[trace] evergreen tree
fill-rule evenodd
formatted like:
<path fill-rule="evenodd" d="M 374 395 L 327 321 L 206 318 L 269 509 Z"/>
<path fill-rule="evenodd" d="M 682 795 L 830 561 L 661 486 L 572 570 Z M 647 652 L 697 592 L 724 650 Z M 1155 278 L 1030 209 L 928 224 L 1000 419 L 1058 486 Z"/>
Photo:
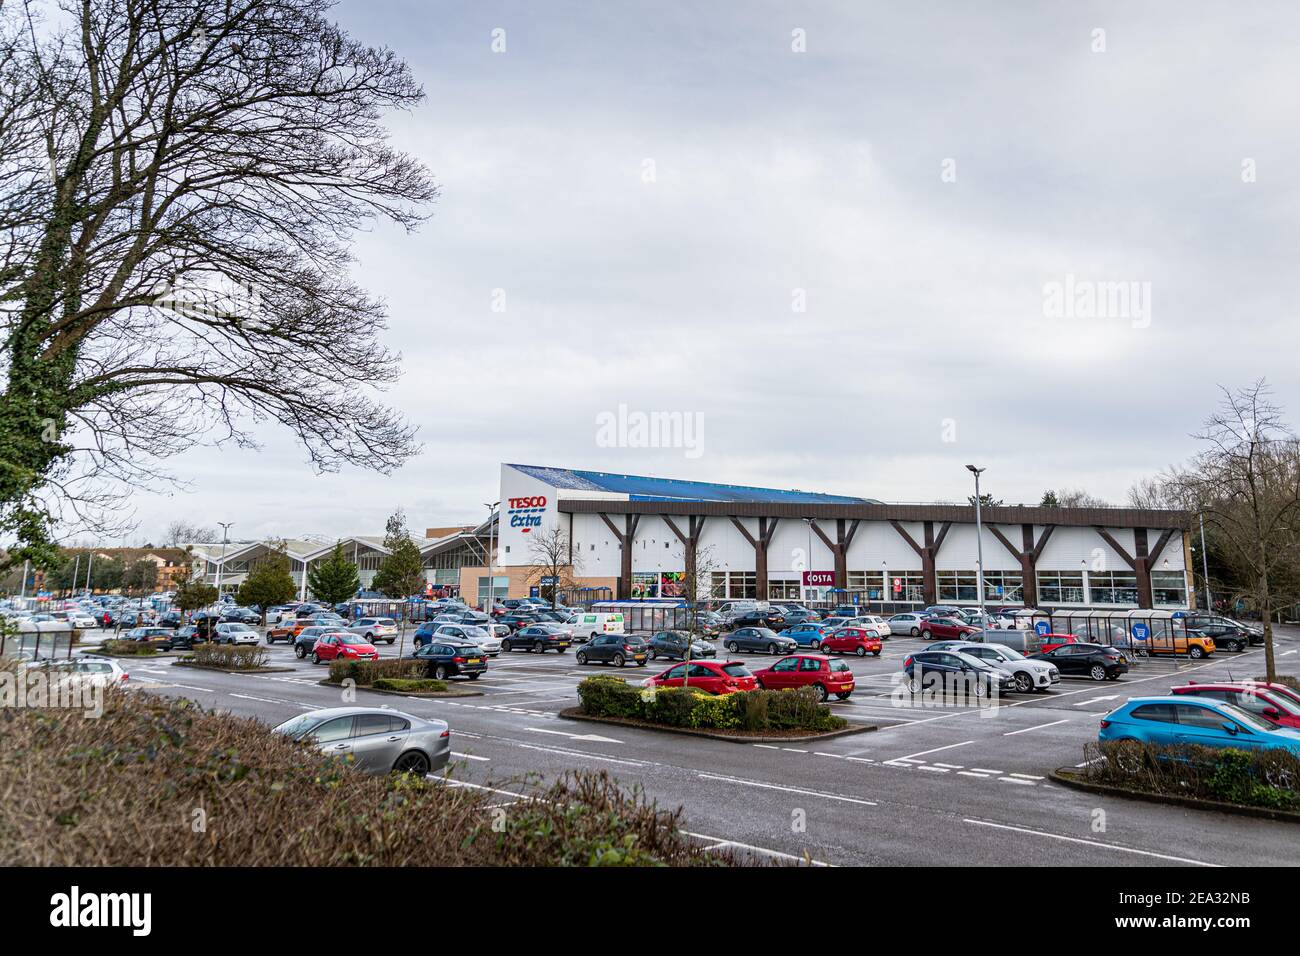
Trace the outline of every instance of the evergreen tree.
<path fill-rule="evenodd" d="M 216 588 L 203 582 L 200 578 L 194 578 L 184 582 L 177 588 L 173 604 L 179 610 L 187 613 L 209 606 L 217 600 L 218 596 Z"/>
<path fill-rule="evenodd" d="M 330 605 L 340 604 L 354 597 L 360 588 L 360 582 L 357 565 L 346 559 L 342 543 L 338 542 L 328 558 L 308 571 L 308 587 L 316 599 Z"/>
<path fill-rule="evenodd" d="M 403 599 L 423 591 L 426 581 L 422 556 L 409 534 L 403 513 L 399 511 L 387 520 L 384 546 L 389 553 L 382 561 L 374 579 L 373 587 L 389 597 Z"/>
<path fill-rule="evenodd" d="M 256 605 L 260 608 L 261 622 L 265 626 L 267 608 L 290 601 L 297 595 L 298 589 L 290 572 L 292 563 L 281 545 L 251 570 L 237 591 L 237 601 L 244 606 Z"/>

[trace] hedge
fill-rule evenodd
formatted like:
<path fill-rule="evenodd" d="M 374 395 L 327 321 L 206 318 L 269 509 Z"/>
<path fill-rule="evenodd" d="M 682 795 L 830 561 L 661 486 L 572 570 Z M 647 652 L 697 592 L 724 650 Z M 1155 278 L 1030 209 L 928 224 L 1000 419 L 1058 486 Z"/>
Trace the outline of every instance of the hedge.
<path fill-rule="evenodd" d="M 10 708 L 0 723 L 0 781 L 14 782 L 0 802 L 0 859 L 10 866 L 102 867 L 107 866 L 383 866 L 733 865 L 741 860 L 725 848 L 711 850 L 681 831 L 681 811 L 659 809 L 638 790 L 623 787 L 606 774 L 572 773 L 505 806 L 491 793 L 403 775 L 366 776 L 339 760 L 275 735 L 261 722 L 206 710 L 191 701 L 108 688 L 101 719 L 84 720 L 81 710 Z"/>
<path fill-rule="evenodd" d="M 373 689 L 406 692 L 445 692 L 449 689 L 447 682 L 432 679 L 379 678 L 371 685 Z"/>
<path fill-rule="evenodd" d="M 106 653 L 123 656 L 153 656 L 158 652 L 154 643 L 129 640 L 115 640 L 104 641 L 102 647 Z"/>
<path fill-rule="evenodd" d="M 424 679 L 428 667 L 423 661 L 390 658 L 375 660 L 335 660 L 329 664 L 328 682 L 338 684 L 349 679 L 359 686 L 369 686 L 381 679 L 402 679 L 413 680 Z"/>
<path fill-rule="evenodd" d="M 234 645 L 226 646 L 207 643 L 194 646 L 190 654 L 181 659 L 181 663 L 210 668 L 240 671 L 256 670 L 265 666 L 269 661 L 269 652 L 261 646 L 247 645 Z"/>
<path fill-rule="evenodd" d="M 1255 750 L 1224 749 L 1193 746 L 1154 746 L 1132 741 L 1112 741 L 1103 743 L 1091 742 L 1084 747 L 1086 765 L 1080 770 L 1084 781 L 1148 793 L 1176 795 L 1272 809 L 1300 811 L 1300 760 L 1288 751 L 1278 748 Z"/>
<path fill-rule="evenodd" d="M 630 685 L 623 679 L 607 675 L 585 678 L 578 686 L 582 712 L 590 716 L 631 719 L 677 727 L 758 732 L 779 730 L 831 731 L 847 727 L 847 721 L 833 714 L 811 688 L 781 691 L 756 691 L 714 695 L 688 688 L 649 689 Z"/>

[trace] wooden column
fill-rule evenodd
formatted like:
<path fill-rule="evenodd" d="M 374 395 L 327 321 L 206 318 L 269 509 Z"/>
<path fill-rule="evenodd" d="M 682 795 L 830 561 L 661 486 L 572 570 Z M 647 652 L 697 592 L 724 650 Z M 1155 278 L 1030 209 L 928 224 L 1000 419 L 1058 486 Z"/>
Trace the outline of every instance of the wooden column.
<path fill-rule="evenodd" d="M 621 567 L 618 599 L 623 600 L 630 598 L 632 589 L 632 547 L 640 515 L 624 515 L 624 529 L 620 530 L 606 513 L 600 513 L 601 518 L 619 542 L 621 547 Z"/>
<path fill-rule="evenodd" d="M 695 590 L 694 594 L 688 596 L 692 604 L 699 600 L 700 582 L 697 581 L 697 558 L 700 539 L 706 519 L 704 516 L 687 516 L 688 524 L 688 532 L 684 533 L 670 517 L 664 516 L 663 520 L 683 545 L 684 559 L 684 575 L 687 586 Z"/>
<path fill-rule="evenodd" d="M 1022 600 L 1026 607 L 1037 607 L 1036 572 L 1036 564 L 1055 527 L 1053 524 L 1045 526 L 1042 536 L 1035 540 L 1033 524 L 1022 524 L 1022 546 L 1018 548 L 994 525 L 986 526 L 1012 556 L 1020 562 L 1022 575 Z"/>
<path fill-rule="evenodd" d="M 835 565 L 835 588 L 846 589 L 847 581 L 847 553 L 861 521 L 854 518 L 850 523 L 843 519 L 836 519 L 836 538 L 833 542 L 822 530 L 814 519 L 809 522 L 812 529 L 823 543 L 832 551 Z"/>
<path fill-rule="evenodd" d="M 951 527 L 952 522 L 944 522 L 938 534 L 934 530 L 934 522 L 930 521 L 923 522 L 923 545 L 918 543 L 897 520 L 891 520 L 890 524 L 899 535 L 908 543 L 921 559 L 923 578 L 923 599 L 926 604 L 936 604 L 937 592 L 937 576 L 935 560 L 945 538 Z"/>
<path fill-rule="evenodd" d="M 729 516 L 732 523 L 753 547 L 755 556 L 756 600 L 766 600 L 768 596 L 767 563 L 768 547 L 780 519 L 759 517 L 759 534 L 756 539 L 737 516 Z"/>

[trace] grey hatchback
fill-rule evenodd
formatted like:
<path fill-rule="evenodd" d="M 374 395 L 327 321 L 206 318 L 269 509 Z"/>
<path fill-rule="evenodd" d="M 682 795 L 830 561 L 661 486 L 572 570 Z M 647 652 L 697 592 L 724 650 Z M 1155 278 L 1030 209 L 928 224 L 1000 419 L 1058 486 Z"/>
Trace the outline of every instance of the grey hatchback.
<path fill-rule="evenodd" d="M 342 707 L 312 711 L 292 718 L 274 728 L 273 732 L 315 747 L 323 754 L 345 759 L 361 771 L 369 774 L 410 773 L 422 776 L 445 767 L 450 757 L 450 734 L 448 724 L 442 720 L 421 718 L 393 710 L 358 707 Z"/>

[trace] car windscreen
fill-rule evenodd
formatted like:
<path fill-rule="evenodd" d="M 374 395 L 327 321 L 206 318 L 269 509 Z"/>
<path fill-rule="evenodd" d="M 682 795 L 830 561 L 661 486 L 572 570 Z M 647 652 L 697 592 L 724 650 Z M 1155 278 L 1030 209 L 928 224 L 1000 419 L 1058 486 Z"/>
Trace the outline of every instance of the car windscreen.
<path fill-rule="evenodd" d="M 837 659 L 835 659 L 830 661 L 830 670 L 833 672 L 849 672 L 851 669 L 845 661 Z"/>
<path fill-rule="evenodd" d="M 338 635 L 341 643 L 351 645 L 363 645 L 367 643 L 364 639 L 356 635 L 349 633 L 343 633 Z"/>
<path fill-rule="evenodd" d="M 318 724 L 321 718 L 310 715 L 301 715 L 288 720 L 274 728 L 273 732 L 283 734 L 295 740 Z"/>
<path fill-rule="evenodd" d="M 737 663 L 725 664 L 722 669 L 729 676 L 737 678 L 752 676 L 743 664 Z"/>
<path fill-rule="evenodd" d="M 1025 660 L 1025 656 L 1018 651 L 1005 645 L 997 644 L 991 644 L 987 646 L 997 651 L 1010 660 Z"/>
<path fill-rule="evenodd" d="M 1218 706 L 1228 713 L 1235 719 L 1250 729 L 1263 732 L 1272 732 L 1276 730 L 1273 724 L 1234 705 L 1216 702 Z"/>

